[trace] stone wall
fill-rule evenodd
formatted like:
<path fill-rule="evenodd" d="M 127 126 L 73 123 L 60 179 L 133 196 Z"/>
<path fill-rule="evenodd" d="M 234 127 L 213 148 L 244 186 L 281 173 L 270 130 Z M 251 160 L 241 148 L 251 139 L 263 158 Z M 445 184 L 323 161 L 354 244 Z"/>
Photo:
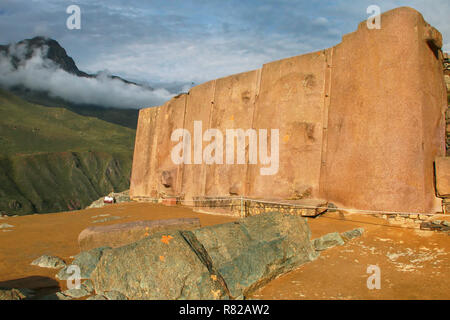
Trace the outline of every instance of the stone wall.
<path fill-rule="evenodd" d="M 444 74 L 447 92 L 447 101 L 448 107 L 446 111 L 446 159 L 448 163 L 450 154 L 450 104 L 449 106 L 450 98 L 450 56 L 448 53 L 444 53 Z M 447 171 L 443 171 L 441 175 L 439 176 L 440 173 L 436 172 L 437 176 L 436 177 L 436 181 L 441 180 L 445 181 L 446 185 L 449 186 L 450 184 L 450 167 L 447 166 Z M 443 197 L 442 204 L 444 214 L 445 213 L 450 213 L 450 195 L 447 195 L 446 197 L 439 194 L 439 190 L 437 190 L 439 196 Z M 435 162 L 439 161 L 437 158 Z"/>
<path fill-rule="evenodd" d="M 337 203 L 359 209 L 413 212 L 428 212 L 440 209 L 440 201 L 435 197 L 433 161 L 436 155 L 444 155 L 444 122 L 443 111 L 446 106 L 445 91 L 442 69 L 442 53 L 438 50 L 442 45 L 442 36 L 426 23 L 418 12 L 408 8 L 401 8 L 383 13 L 381 29 L 368 30 L 365 21 L 361 23 L 356 32 L 344 36 L 343 41 L 333 49 L 330 102 L 328 124 L 328 139 L 321 184 L 323 197 Z"/>
<path fill-rule="evenodd" d="M 194 197 L 193 202 L 185 201 L 178 201 L 179 204 L 192 207 L 197 212 L 201 212 L 221 214 L 229 214 L 231 213 L 236 216 L 245 217 L 253 216 L 265 213 L 275 212 L 306 217 L 315 217 L 328 210 L 330 211 L 334 210 L 334 205 L 323 200 L 308 199 L 296 200 L 283 200 L 275 202 L 264 200 L 258 200 L 245 198 L 227 197 L 223 198 L 209 197 Z"/>
<path fill-rule="evenodd" d="M 130 194 L 132 198 L 173 197 L 189 200 L 199 197 L 244 196 L 259 199 L 288 199 L 321 198 L 343 207 L 370 210 L 384 210 L 408 212 L 432 212 L 440 209 L 441 205 L 435 195 L 433 163 L 435 157 L 445 155 L 445 126 L 446 92 L 442 70 L 443 56 L 441 51 L 442 37 L 439 32 L 427 24 L 419 12 L 405 7 L 383 13 L 381 29 L 368 30 L 364 21 L 356 31 L 343 37 L 342 42 L 335 47 L 266 64 L 260 69 L 210 81 L 192 88 L 189 93 L 175 97 L 162 106 L 144 109 L 140 111 L 131 181 Z M 225 133 L 225 129 L 279 129 L 279 169 L 276 175 L 260 175 L 260 168 L 268 165 L 250 164 L 246 153 L 246 164 L 188 164 L 176 165 L 171 161 L 170 152 L 177 143 L 170 140 L 170 135 L 176 128 L 185 128 L 193 135 L 195 121 L 202 121 L 203 129 L 216 128 Z M 196 150 L 191 146 L 192 159 Z M 202 142 L 204 147 L 210 142 Z"/>
<path fill-rule="evenodd" d="M 444 74 L 447 92 L 447 103 L 449 103 L 450 101 L 450 57 L 449 53 L 444 53 Z M 450 157 L 450 108 L 447 108 L 446 115 L 446 155 Z"/>

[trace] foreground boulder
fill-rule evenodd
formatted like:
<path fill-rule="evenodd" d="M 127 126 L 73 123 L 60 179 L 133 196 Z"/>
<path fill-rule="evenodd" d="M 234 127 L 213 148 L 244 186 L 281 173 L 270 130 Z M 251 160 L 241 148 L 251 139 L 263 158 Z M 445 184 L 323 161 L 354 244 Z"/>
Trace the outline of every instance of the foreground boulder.
<path fill-rule="evenodd" d="M 99 247 L 118 247 L 135 242 L 153 233 L 170 230 L 183 229 L 191 229 L 200 227 L 200 220 L 197 218 L 181 218 L 177 219 L 155 220 L 140 221 L 104 226 L 88 227 L 81 232 L 78 238 L 79 245 L 82 251 L 87 251 Z"/>
<path fill-rule="evenodd" d="M 92 278 L 97 294 L 110 291 L 118 291 L 130 299 L 219 299 L 236 298 L 249 293 L 276 277 L 316 258 L 317 254 L 310 240 L 310 230 L 303 217 L 279 213 L 265 213 L 251 217 L 235 222 L 192 230 L 164 232 L 150 236 L 130 245 L 106 251 L 92 274 Z"/>
<path fill-rule="evenodd" d="M 216 299 L 225 295 L 221 286 L 212 278 L 210 273 L 178 231 L 173 231 L 166 233 L 159 233 L 141 240 L 135 243 L 106 252 L 94 271 L 92 277 L 97 295 L 110 291 L 118 291 L 130 299 Z"/>
<path fill-rule="evenodd" d="M 89 279 L 93 270 L 94 270 L 97 264 L 105 251 L 112 249 L 108 247 L 101 247 L 97 248 L 84 252 L 79 253 L 81 254 L 76 255 L 74 260 L 71 265 L 77 265 L 80 269 L 80 275 L 81 279 Z M 67 280 L 73 274 L 69 268 L 71 266 L 67 266 L 59 271 L 55 278 L 62 280 Z"/>
<path fill-rule="evenodd" d="M 316 253 L 310 242 L 310 231 L 305 219 L 299 216 L 287 215 L 280 213 L 269 213 L 243 219 L 239 222 L 230 223 L 203 228 L 191 231 L 195 238 L 205 249 L 211 260 L 212 264 L 222 276 L 233 298 L 250 293 L 276 277 L 316 258 Z"/>

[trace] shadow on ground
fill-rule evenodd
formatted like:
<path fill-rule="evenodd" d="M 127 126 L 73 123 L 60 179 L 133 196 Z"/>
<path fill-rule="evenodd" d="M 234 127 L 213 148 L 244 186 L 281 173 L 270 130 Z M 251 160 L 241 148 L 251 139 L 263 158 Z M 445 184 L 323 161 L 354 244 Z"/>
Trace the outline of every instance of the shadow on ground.
<path fill-rule="evenodd" d="M 28 277 L 22 278 L 0 282 L 0 287 L 7 288 L 25 289 L 30 290 L 30 295 L 29 300 L 39 299 L 45 296 L 53 294 L 61 290 L 58 282 L 54 279 L 48 277 L 38 276 L 30 276 Z"/>

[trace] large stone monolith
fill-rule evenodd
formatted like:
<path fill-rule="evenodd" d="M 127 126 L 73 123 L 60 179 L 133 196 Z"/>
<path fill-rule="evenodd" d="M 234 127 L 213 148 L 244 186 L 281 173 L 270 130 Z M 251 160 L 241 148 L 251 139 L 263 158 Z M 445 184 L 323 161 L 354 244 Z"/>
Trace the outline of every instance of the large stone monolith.
<path fill-rule="evenodd" d="M 118 291 L 131 299 L 224 299 L 245 296 L 276 277 L 316 258 L 317 254 L 310 240 L 310 231 L 305 219 L 300 216 L 287 215 L 280 213 L 264 213 L 257 216 L 247 218 L 234 222 L 191 230 L 166 232 L 156 234 L 129 245 L 106 251 L 92 274 L 96 292 Z"/>

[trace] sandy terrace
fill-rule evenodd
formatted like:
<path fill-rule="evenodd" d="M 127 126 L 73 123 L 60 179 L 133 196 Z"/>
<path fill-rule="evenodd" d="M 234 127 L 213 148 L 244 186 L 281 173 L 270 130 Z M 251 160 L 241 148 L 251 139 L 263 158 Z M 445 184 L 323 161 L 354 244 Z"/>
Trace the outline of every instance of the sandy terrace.
<path fill-rule="evenodd" d="M 389 225 L 383 219 L 355 214 L 343 215 L 336 213 L 328 213 L 316 219 L 308 219 L 313 238 L 335 231 L 342 232 L 358 227 L 364 227 L 365 233 L 362 237 L 351 241 L 342 246 L 323 251 L 318 259 L 274 280 L 253 294 L 251 298 L 260 299 L 450 299 L 450 236 L 444 233 L 405 228 Z M 169 207 L 145 203 L 127 203 L 112 205 L 102 208 L 50 214 L 8 218 L 0 219 L 0 224 L 7 223 L 15 227 L 0 230 L 0 287 L 22 287 L 38 289 L 41 294 L 53 291 L 59 286 L 63 291 L 66 287 L 64 281 L 56 281 L 54 277 L 57 271 L 31 266 L 30 262 L 43 254 L 57 255 L 69 263 L 79 251 L 77 240 L 78 235 L 84 228 L 94 225 L 103 225 L 133 221 L 187 217 L 199 217 L 203 226 L 228 222 L 236 219 L 231 217 L 196 213 L 188 208 L 178 207 Z M 381 271 L 381 290 L 368 290 L 367 285 L 367 269 L 368 265 L 378 265 Z M 111 218 L 115 216 L 115 220 L 100 222 Z"/>

